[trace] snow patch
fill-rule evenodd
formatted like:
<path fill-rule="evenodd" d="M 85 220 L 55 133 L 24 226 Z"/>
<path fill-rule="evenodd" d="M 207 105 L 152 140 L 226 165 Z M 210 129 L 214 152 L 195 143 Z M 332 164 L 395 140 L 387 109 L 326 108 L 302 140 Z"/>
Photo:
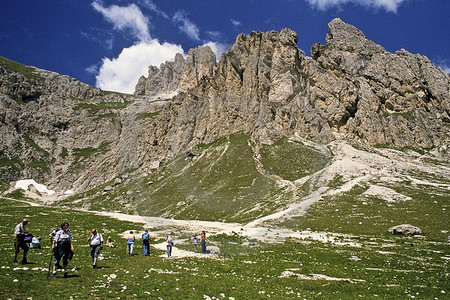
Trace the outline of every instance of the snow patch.
<path fill-rule="evenodd" d="M 55 194 L 55 191 L 47 189 L 47 187 L 46 186 L 42 184 L 36 183 L 36 181 L 32 179 L 28 179 L 24 180 L 21 180 L 17 181 L 14 187 L 17 189 L 18 188 L 28 191 L 28 187 L 31 185 L 33 185 L 38 192 L 42 193 L 46 193 L 47 195 L 51 195 Z"/>

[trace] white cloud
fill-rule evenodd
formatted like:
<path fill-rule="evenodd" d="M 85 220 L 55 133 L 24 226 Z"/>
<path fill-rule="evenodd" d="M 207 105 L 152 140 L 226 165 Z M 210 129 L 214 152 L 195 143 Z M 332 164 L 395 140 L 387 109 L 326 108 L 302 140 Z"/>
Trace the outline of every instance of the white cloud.
<path fill-rule="evenodd" d="M 230 19 L 230 21 L 234 27 L 242 26 L 242 22 L 238 21 L 239 20 Z"/>
<path fill-rule="evenodd" d="M 405 0 L 305 0 L 308 2 L 314 7 L 316 7 L 321 10 L 325 10 L 331 7 L 335 6 L 339 6 L 343 4 L 352 3 L 358 5 L 364 6 L 370 8 L 383 8 L 387 11 L 396 13 L 398 8 Z"/>
<path fill-rule="evenodd" d="M 432 60 L 433 64 L 437 66 L 442 68 L 446 73 L 450 73 L 450 61 L 449 59 L 441 58 L 443 57 L 439 57 Z"/>
<path fill-rule="evenodd" d="M 202 45 L 203 46 L 209 46 L 211 49 L 216 55 L 216 60 L 218 61 L 223 53 L 227 52 L 230 46 L 225 44 L 214 42 L 208 42 Z"/>
<path fill-rule="evenodd" d="M 114 25 L 114 29 L 121 31 L 131 30 L 131 31 L 139 41 L 150 41 L 151 39 L 148 29 L 149 24 L 148 20 L 142 13 L 139 7 L 134 4 L 129 4 L 131 5 L 120 7 L 122 6 L 112 5 L 109 7 L 103 7 L 101 2 L 95 1 L 91 3 L 95 10 L 99 12 L 110 22 Z"/>
<path fill-rule="evenodd" d="M 185 11 L 181 10 L 180 10 L 175 13 L 175 14 L 173 18 L 173 21 L 179 24 L 179 29 L 186 34 L 192 39 L 197 41 L 200 40 L 199 35 L 199 30 L 197 26 L 191 21 L 189 19 Z"/>
<path fill-rule="evenodd" d="M 159 9 L 155 3 L 151 0 L 139 0 L 138 3 L 142 5 L 148 9 L 152 11 L 157 13 L 157 14 L 162 16 L 167 19 L 169 19 L 169 17 L 166 13 Z"/>
<path fill-rule="evenodd" d="M 90 74 L 97 74 L 98 72 L 98 64 L 94 64 L 90 66 L 85 69 L 86 72 Z"/>
<path fill-rule="evenodd" d="M 185 53 L 180 45 L 165 43 L 161 44 L 158 40 L 151 38 L 148 28 L 149 24 L 148 20 L 143 14 L 139 7 L 134 4 L 122 7 L 115 5 L 109 7 L 105 7 L 98 1 L 94 1 L 92 5 L 94 9 L 102 14 L 107 20 L 113 24 L 114 28 L 119 31 L 123 31 L 130 30 L 134 36 L 138 43 L 130 47 L 123 49 L 117 58 L 103 58 L 100 63 L 100 67 L 93 65 L 86 69 L 87 72 L 98 72 L 96 79 L 96 86 L 104 90 L 114 91 L 128 93 L 133 93 L 137 82 L 140 76 L 144 75 L 148 76 L 148 66 L 153 65 L 159 66 L 162 63 L 175 58 L 176 53 Z M 152 1 L 148 0 L 144 0 L 145 4 L 150 10 L 159 11 Z"/>
<path fill-rule="evenodd" d="M 181 46 L 167 43 L 161 44 L 156 40 L 148 42 L 142 42 L 122 50 L 118 57 L 113 59 L 105 58 L 102 61 L 102 65 L 96 78 L 97 83 L 97 87 L 106 90 L 128 93 L 133 93 L 138 79 L 143 75 L 148 76 L 148 66 L 153 65 L 158 66 L 165 61 L 174 59 L 176 53 L 183 53 Z"/>

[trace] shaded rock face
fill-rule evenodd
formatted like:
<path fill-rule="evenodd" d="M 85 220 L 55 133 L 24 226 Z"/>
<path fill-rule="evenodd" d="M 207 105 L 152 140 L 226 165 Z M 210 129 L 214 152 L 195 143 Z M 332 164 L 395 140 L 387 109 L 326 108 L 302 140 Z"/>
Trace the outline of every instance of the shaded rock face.
<path fill-rule="evenodd" d="M 77 191 L 98 185 L 130 169 L 146 172 L 160 165 L 161 161 L 190 150 L 199 143 L 209 143 L 220 137 L 241 131 L 252 135 L 255 141 L 270 143 L 284 136 L 297 136 L 320 143 L 332 142 L 337 136 L 371 145 L 382 144 L 429 148 L 441 145 L 448 138 L 450 121 L 450 76 L 423 56 L 411 54 L 404 50 L 390 53 L 366 38 L 362 32 L 336 18 L 330 23 L 325 45 L 315 44 L 311 50 L 311 57 L 305 56 L 297 47 L 297 34 L 289 29 L 238 35 L 234 44 L 217 64 L 214 54 L 208 46 L 190 50 L 186 59 L 179 53 L 173 61 L 157 67 L 150 66 L 148 77 L 142 77 L 136 85 L 135 95 L 108 93 L 81 83 L 69 77 L 33 68 L 28 75 L 0 63 L 0 179 L 6 181 L 29 178 L 46 182 L 53 190 L 57 186 Z M 179 93 L 171 99 L 165 99 L 161 94 Z"/>

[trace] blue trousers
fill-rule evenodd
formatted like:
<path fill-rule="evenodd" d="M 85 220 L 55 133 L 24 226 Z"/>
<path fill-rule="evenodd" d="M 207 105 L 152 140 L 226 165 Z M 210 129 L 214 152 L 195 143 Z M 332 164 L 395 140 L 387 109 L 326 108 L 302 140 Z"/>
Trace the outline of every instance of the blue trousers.
<path fill-rule="evenodd" d="M 144 256 L 150 255 L 150 244 L 148 243 L 143 243 L 143 248 Z"/>
<path fill-rule="evenodd" d="M 206 246 L 206 241 L 204 240 L 201 241 L 202 253 L 207 253 Z"/>
<path fill-rule="evenodd" d="M 172 246 L 173 245 L 169 244 L 167 246 L 167 253 L 168 257 L 170 257 L 172 252 Z"/>

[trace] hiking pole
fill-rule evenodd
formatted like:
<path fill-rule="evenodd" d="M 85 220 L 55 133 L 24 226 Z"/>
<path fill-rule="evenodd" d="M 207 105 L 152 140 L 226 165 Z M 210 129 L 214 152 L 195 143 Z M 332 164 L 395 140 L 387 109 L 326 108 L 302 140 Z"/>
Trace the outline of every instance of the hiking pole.
<path fill-rule="evenodd" d="M 49 275 L 51 271 L 52 263 L 54 254 L 53 251 L 54 250 L 52 246 L 50 249 L 51 249 L 51 254 L 50 259 L 49 266 L 47 274 L 47 280 L 49 279 Z"/>

